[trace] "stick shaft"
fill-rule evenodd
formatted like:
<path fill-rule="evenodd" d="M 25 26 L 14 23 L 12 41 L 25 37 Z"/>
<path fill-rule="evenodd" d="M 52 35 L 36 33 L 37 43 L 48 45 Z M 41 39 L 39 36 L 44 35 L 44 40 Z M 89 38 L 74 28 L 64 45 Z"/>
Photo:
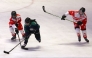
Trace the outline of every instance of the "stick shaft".
<path fill-rule="evenodd" d="M 21 47 L 21 43 L 19 35 L 19 33 L 18 35 L 17 33 L 20 44 Z"/>
<path fill-rule="evenodd" d="M 43 11 L 46 13 L 56 17 L 61 18 L 61 17 L 48 12 L 45 10 L 45 6 L 42 6 Z M 68 21 L 73 22 L 73 21 L 66 19 Z"/>
<path fill-rule="evenodd" d="M 14 47 L 8 52 L 10 52 L 17 47 L 20 43 L 24 41 L 23 39 L 22 41 L 21 41 Z"/>

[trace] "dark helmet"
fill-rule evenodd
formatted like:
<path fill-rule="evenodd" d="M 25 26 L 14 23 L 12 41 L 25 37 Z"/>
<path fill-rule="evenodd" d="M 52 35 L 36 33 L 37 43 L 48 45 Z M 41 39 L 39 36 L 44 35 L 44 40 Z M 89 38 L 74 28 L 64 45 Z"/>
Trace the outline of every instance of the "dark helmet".
<path fill-rule="evenodd" d="M 30 23 L 31 20 L 28 16 L 25 20 L 25 23 Z"/>
<path fill-rule="evenodd" d="M 11 16 L 16 16 L 16 11 L 12 11 L 11 14 Z"/>
<path fill-rule="evenodd" d="M 81 7 L 80 10 L 84 13 L 85 12 L 85 8 L 83 7 Z"/>

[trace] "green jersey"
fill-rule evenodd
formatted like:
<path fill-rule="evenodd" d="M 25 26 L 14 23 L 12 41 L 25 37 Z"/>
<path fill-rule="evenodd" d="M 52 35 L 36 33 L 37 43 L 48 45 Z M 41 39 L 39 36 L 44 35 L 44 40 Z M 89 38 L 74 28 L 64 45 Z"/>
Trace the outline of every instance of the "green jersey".
<path fill-rule="evenodd" d="M 30 24 L 28 25 L 24 25 L 25 34 L 26 33 L 35 32 L 30 30 L 30 29 L 39 30 L 40 26 L 35 20 L 31 20 Z"/>

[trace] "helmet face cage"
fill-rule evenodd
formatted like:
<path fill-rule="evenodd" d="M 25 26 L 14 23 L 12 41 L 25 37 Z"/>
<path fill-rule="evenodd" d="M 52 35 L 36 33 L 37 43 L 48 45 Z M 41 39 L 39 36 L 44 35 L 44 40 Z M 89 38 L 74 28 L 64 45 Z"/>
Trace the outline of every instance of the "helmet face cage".
<path fill-rule="evenodd" d="M 85 8 L 83 6 L 81 9 L 80 7 L 79 14 L 81 14 L 81 15 L 85 13 Z"/>
<path fill-rule="evenodd" d="M 12 11 L 11 14 L 12 18 L 15 19 L 16 19 L 16 11 Z"/>
<path fill-rule="evenodd" d="M 79 11 L 82 11 L 84 13 L 85 12 L 85 8 L 83 7 L 79 9 L 81 10 Z"/>

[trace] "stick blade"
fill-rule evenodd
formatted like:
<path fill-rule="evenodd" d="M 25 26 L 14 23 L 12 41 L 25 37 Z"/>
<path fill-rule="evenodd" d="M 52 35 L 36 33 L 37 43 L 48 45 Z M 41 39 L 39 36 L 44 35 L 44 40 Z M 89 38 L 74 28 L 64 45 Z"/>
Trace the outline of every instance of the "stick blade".
<path fill-rule="evenodd" d="M 43 11 L 46 12 L 45 7 L 46 6 L 42 6 Z"/>
<path fill-rule="evenodd" d="M 9 54 L 9 52 L 5 51 L 3 51 L 4 53 Z"/>

